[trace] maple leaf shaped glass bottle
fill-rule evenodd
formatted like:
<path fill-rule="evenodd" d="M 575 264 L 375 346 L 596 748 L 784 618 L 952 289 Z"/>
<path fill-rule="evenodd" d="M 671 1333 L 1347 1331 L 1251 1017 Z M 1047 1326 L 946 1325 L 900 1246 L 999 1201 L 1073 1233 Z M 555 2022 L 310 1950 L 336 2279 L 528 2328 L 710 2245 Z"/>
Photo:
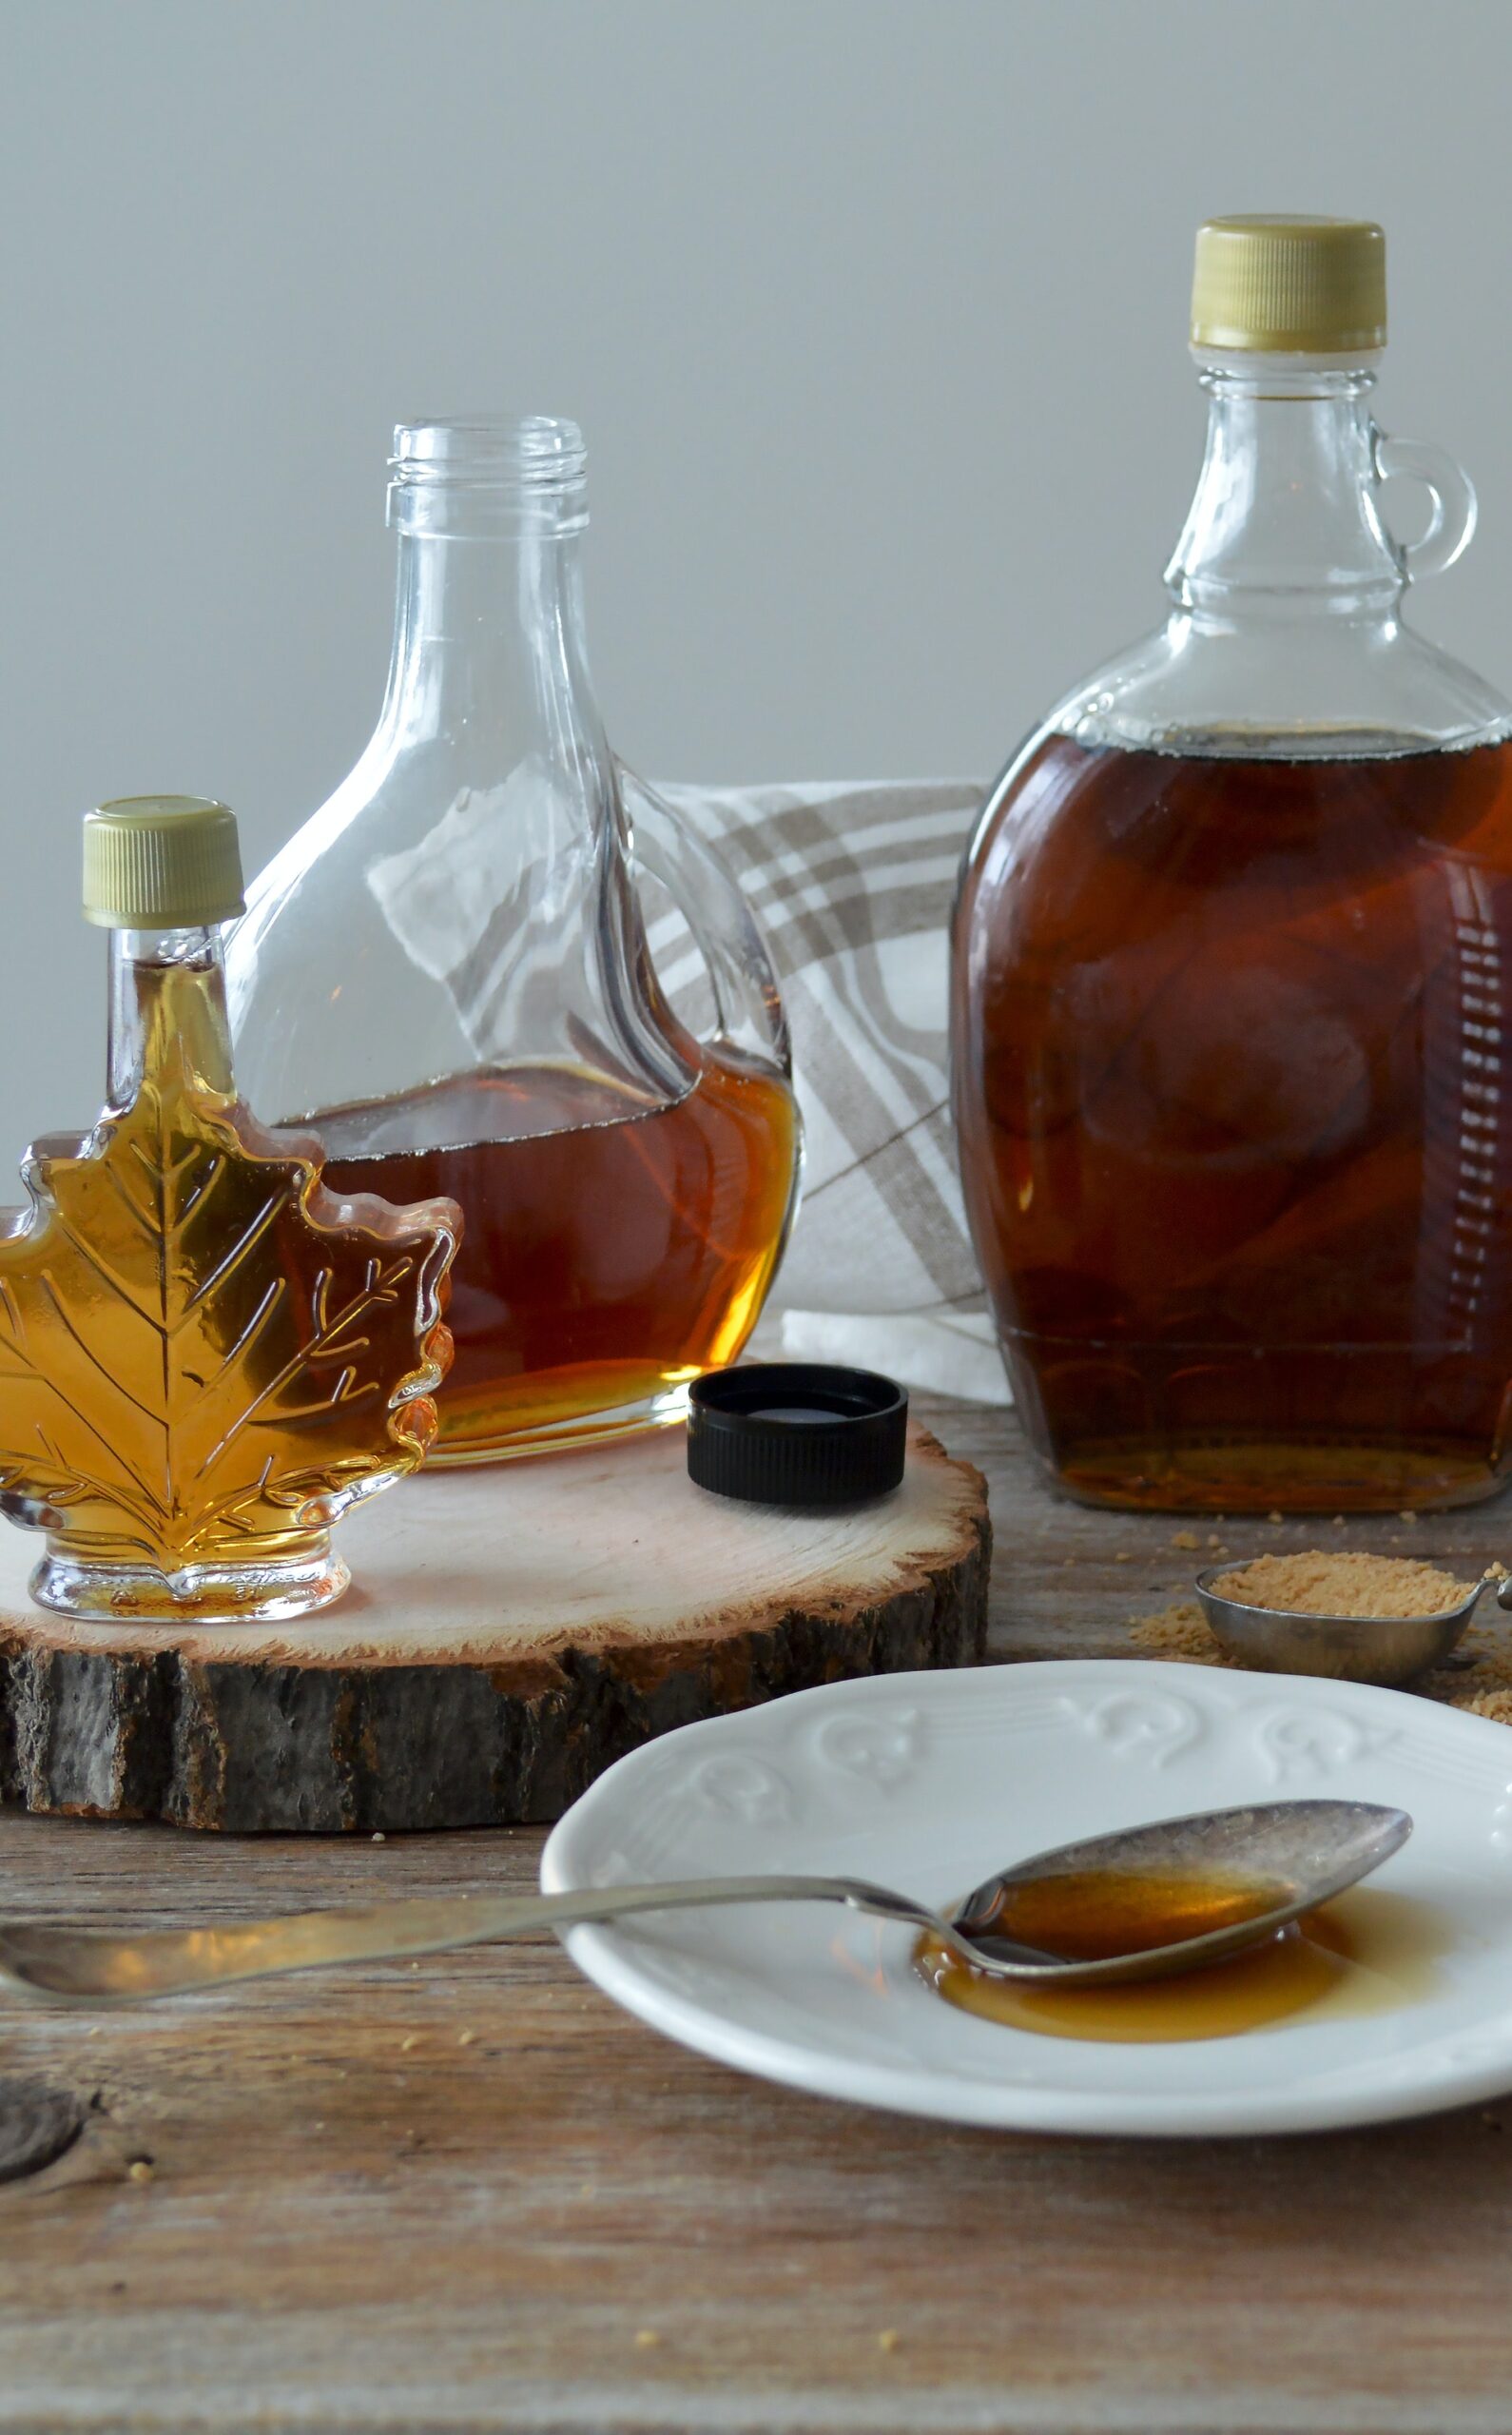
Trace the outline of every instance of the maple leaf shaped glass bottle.
<path fill-rule="evenodd" d="M 1079 686 L 1017 755 L 991 796 L 964 866 L 954 930 L 953 1068 L 958 1138 L 967 1209 L 1026 1434 L 1056 1483 L 1095 1503 L 1226 1510 L 1412 1509 L 1481 1499 L 1505 1479 L 1512 1402 L 1512 1132 L 1506 1109 L 1512 949 L 1512 745 L 1504 697 L 1413 633 L 1401 615 L 1405 586 L 1451 563 L 1471 534 L 1474 494 L 1441 452 L 1383 437 L 1368 409 L 1385 334 L 1384 238 L 1374 224 L 1260 220 L 1211 222 L 1199 235 L 1191 337 L 1211 410 L 1206 462 L 1167 581 L 1173 606 L 1164 628 Z M 1396 475 L 1425 481 L 1433 503 L 1425 537 L 1403 547 L 1384 522 L 1380 486 Z"/>
<path fill-rule="evenodd" d="M 330 1603 L 350 1579 L 329 1527 L 354 1502 L 400 1479 L 420 1463 L 436 1432 L 435 1392 L 451 1354 L 439 1300 L 461 1224 L 455 1205 L 441 1198 L 405 1209 L 326 1190 L 315 1141 L 262 1127 L 237 1096 L 232 1072 L 219 926 L 242 907 L 235 820 L 226 808 L 176 797 L 109 804 L 86 820 L 85 911 L 110 931 L 109 1100 L 89 1135 L 39 1140 L 22 1168 L 30 1199 L 0 1231 L 0 1511 L 48 1535 L 31 1588 L 40 1605 L 81 1615 L 283 1619 Z"/>
<path fill-rule="evenodd" d="M 227 950 L 229 1002 L 240 1072 L 257 1106 L 320 1134 L 334 1182 L 403 1199 L 442 1190 L 458 1199 L 467 1222 L 449 1309 L 456 1358 L 441 1397 L 437 1461 L 470 1462 L 571 1444 L 681 1418 L 691 1378 L 736 1356 L 756 1321 L 781 1255 L 796 1199 L 799 1140 L 785 1021 L 773 975 L 742 892 L 719 858 L 611 752 L 588 676 L 579 557 L 587 520 L 583 441 L 573 423 L 539 419 L 422 423 L 397 431 L 389 499 L 400 557 L 391 678 L 377 731 L 355 770 L 257 880 Z M 647 878 L 690 929 L 706 975 L 699 1036 L 669 1008 L 649 951 L 639 886 Z"/>

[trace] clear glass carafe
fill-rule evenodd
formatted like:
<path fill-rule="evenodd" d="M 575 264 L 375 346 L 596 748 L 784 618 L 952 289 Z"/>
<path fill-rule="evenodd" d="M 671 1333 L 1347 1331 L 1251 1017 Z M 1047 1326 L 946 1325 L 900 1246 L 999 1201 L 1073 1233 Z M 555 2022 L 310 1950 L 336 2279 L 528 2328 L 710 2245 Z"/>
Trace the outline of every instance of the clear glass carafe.
<path fill-rule="evenodd" d="M 964 864 L 954 937 L 953 1090 L 967 1208 L 1026 1433 L 1056 1483 L 1093 1503 L 1227 1510 L 1395 1509 L 1474 1501 L 1505 1477 L 1512 1355 L 1512 1134 L 1505 1100 L 1512 918 L 1512 747 L 1506 700 L 1403 623 L 1404 590 L 1457 556 L 1474 524 L 1470 485 L 1440 452 L 1384 438 L 1369 407 L 1385 332 L 1381 231 L 1366 224 L 1211 223 L 1200 237 L 1192 348 L 1210 404 L 1208 446 L 1192 507 L 1167 576 L 1172 611 L 1159 632 L 1076 688 L 1022 748 L 991 795 Z M 1423 539 L 1399 545 L 1382 515 L 1382 482 L 1403 475 L 1427 484 L 1432 512 Z"/>
<path fill-rule="evenodd" d="M 397 630 L 389 685 L 376 733 L 354 771 L 255 882 L 226 954 L 229 1002 L 243 1084 L 255 1105 L 320 1135 L 332 1186 L 406 1200 L 449 1194 L 465 1213 L 448 1315 L 456 1348 L 434 1461 L 473 1461 L 589 1439 L 679 1417 L 691 1377 L 736 1356 L 760 1313 L 794 1212 L 800 1142 L 783 1010 L 763 943 L 725 865 L 611 753 L 587 672 L 579 556 L 586 516 L 584 445 L 572 423 L 533 419 L 400 426 L 388 497 L 399 551 Z M 704 954 L 709 1016 L 698 1037 L 669 1008 L 649 958 L 635 879 L 644 873 L 669 891 Z"/>

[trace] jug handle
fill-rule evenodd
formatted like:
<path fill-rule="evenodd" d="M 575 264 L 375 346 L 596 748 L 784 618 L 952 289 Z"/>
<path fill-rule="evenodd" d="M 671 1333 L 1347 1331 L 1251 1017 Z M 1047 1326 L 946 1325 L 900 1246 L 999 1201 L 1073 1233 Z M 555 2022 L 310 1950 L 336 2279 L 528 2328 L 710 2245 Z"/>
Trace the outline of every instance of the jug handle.
<path fill-rule="evenodd" d="M 682 915 L 706 965 L 714 999 L 717 1038 L 776 1067 L 791 1081 L 791 1048 L 786 1020 L 770 958 L 757 922 L 730 867 L 686 818 L 635 773 L 618 764 L 620 789 L 630 833 L 632 869 L 644 870 L 666 889 Z"/>
<path fill-rule="evenodd" d="M 1427 529 L 1417 541 L 1403 544 L 1391 538 L 1390 547 L 1409 583 L 1444 572 L 1459 558 L 1472 539 L 1478 517 L 1477 495 L 1468 475 L 1447 452 L 1430 443 L 1392 438 L 1376 429 L 1373 438 L 1373 468 L 1378 482 L 1400 477 L 1423 482 L 1430 495 L 1431 510 Z"/>

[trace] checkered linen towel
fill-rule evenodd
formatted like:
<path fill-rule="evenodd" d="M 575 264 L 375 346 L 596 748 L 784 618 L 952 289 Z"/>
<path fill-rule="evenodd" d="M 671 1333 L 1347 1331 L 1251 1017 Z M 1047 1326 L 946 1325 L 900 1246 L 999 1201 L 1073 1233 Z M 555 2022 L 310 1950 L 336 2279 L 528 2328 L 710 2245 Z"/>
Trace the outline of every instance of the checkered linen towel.
<path fill-rule="evenodd" d="M 999 1404 L 1009 1398 L 963 1215 L 949 1114 L 947 1065 L 948 922 L 960 857 L 983 795 L 974 783 L 899 783 L 719 789 L 657 786 L 731 866 L 759 919 L 775 964 L 792 1034 L 795 1077 L 805 1132 L 804 1191 L 799 1218 L 753 1350 L 871 1365 L 917 1386 Z M 653 910 L 649 938 L 664 984 L 675 1002 L 697 984 L 698 958 L 677 915 Z"/>

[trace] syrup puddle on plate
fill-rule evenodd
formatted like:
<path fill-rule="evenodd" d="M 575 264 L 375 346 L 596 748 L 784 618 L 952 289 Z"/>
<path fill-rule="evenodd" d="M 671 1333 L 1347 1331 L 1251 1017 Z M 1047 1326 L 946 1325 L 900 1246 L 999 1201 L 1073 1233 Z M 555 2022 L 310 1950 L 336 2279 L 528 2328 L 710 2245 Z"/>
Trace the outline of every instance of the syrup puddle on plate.
<path fill-rule="evenodd" d="M 943 2000 L 977 2016 L 1043 2036 L 1109 2042 L 1153 2043 L 1224 2037 L 1265 2027 L 1305 2011 L 1312 2020 L 1386 2013 L 1433 1992 L 1436 1962 L 1451 1942 L 1447 1924 L 1426 1902 L 1376 1889 L 1355 1888 L 1289 1924 L 1249 1952 L 1171 1977 L 1129 1984 L 1041 1989 L 984 1975 L 926 1935 L 915 1948 L 916 1967 Z M 1005 1932 L 1072 1958 L 1088 1958 L 1175 1941 L 1271 1906 L 1277 1891 L 1226 1880 L 1153 1880 L 1132 1894 L 1128 1879 L 1049 1879 L 1017 1891 L 1013 1907 L 995 1923 Z"/>

